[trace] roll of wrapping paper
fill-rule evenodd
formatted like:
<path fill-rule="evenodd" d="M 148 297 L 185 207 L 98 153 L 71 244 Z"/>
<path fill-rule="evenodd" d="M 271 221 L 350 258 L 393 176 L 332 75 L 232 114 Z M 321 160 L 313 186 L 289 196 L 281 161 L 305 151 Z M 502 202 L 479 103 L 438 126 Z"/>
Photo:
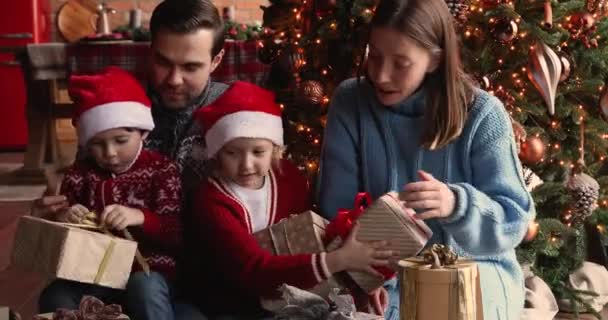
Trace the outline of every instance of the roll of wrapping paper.
<path fill-rule="evenodd" d="M 99 219 L 96 213 L 91 211 L 80 221 L 80 224 L 64 224 L 69 226 L 86 228 L 99 230 L 108 235 L 113 235 L 107 228 L 99 223 Z M 135 259 L 142 269 L 148 277 L 150 273 L 150 269 L 149 265 L 139 250 L 137 248 L 135 255 Z M 122 232 L 124 238 L 133 241 L 135 241 L 133 237 L 130 232 L 126 228 Z"/>

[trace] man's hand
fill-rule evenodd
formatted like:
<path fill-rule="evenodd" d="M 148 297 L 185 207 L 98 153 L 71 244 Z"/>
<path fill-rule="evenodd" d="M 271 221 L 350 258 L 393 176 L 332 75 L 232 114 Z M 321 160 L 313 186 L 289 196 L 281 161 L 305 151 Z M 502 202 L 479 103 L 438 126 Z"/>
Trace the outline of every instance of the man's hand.
<path fill-rule="evenodd" d="M 58 214 L 63 211 L 69 208 L 69 204 L 66 197 L 61 195 L 57 195 L 53 196 L 44 196 L 41 198 L 35 200 L 32 205 L 31 212 L 32 216 L 40 217 L 51 219 L 56 219 Z"/>

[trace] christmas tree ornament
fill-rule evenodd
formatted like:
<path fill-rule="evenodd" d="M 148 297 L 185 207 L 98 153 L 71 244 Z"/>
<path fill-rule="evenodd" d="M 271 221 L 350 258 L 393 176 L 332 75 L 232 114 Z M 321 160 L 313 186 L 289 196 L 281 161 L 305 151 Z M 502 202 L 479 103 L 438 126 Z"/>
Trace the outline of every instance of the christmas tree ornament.
<path fill-rule="evenodd" d="M 599 45 L 597 39 L 595 38 L 591 38 L 593 39 L 590 39 L 588 43 L 589 43 L 588 48 L 598 48 Z"/>
<path fill-rule="evenodd" d="M 559 81 L 562 82 L 566 80 L 570 77 L 572 65 L 568 56 L 564 54 L 560 54 L 560 58 L 559 58 L 562 65 L 562 72 L 560 76 Z"/>
<path fill-rule="evenodd" d="M 572 173 L 566 184 L 566 188 L 574 201 L 572 212 L 572 219 L 573 223 L 582 223 L 590 216 L 597 207 L 597 201 L 599 197 L 599 191 L 600 187 L 597 181 L 587 174 L 580 172 L 580 173 Z"/>
<path fill-rule="evenodd" d="M 305 104 L 310 104 L 312 105 L 319 104 L 323 101 L 324 93 L 323 85 L 319 81 L 313 80 L 305 80 L 300 83 L 297 98 L 299 101 Z"/>
<path fill-rule="evenodd" d="M 450 12 L 456 21 L 457 23 L 462 24 L 466 22 L 467 20 L 467 16 L 469 8 L 469 6 L 466 2 L 466 0 L 445 0 L 446 3 Z"/>
<path fill-rule="evenodd" d="M 544 182 L 543 180 L 530 169 L 529 168 L 524 166 L 522 169 L 522 171 L 526 188 L 529 192 L 531 192 L 537 187 L 543 184 Z"/>
<path fill-rule="evenodd" d="M 587 11 L 593 14 L 597 14 L 601 16 L 606 15 L 608 12 L 608 0 L 587 0 L 586 3 L 586 7 Z"/>
<path fill-rule="evenodd" d="M 529 52 L 529 66 L 527 69 L 527 74 L 529 79 L 534 85 L 544 100 L 550 115 L 554 115 L 555 111 L 555 99 L 559 80 L 562 74 L 562 64 L 556 53 L 548 46 L 542 42 L 537 42 L 531 49 Z"/>
<path fill-rule="evenodd" d="M 529 242 L 534 240 L 536 237 L 539 231 L 539 224 L 535 221 L 530 221 L 528 225 L 526 233 L 524 239 L 525 242 Z"/>
<path fill-rule="evenodd" d="M 552 12 L 551 1 L 547 0 L 546 0 L 544 4 L 544 18 L 542 24 L 541 24 L 543 28 L 547 29 L 551 29 L 553 25 L 553 17 Z"/>
<path fill-rule="evenodd" d="M 491 88 L 491 84 L 490 80 L 488 76 L 483 76 L 481 79 L 481 84 L 483 89 L 486 90 L 490 89 Z"/>
<path fill-rule="evenodd" d="M 508 18 L 498 18 L 494 23 L 491 31 L 495 38 L 499 41 L 503 43 L 508 43 L 512 41 L 516 36 L 518 31 L 518 27 L 517 23 L 513 20 Z"/>
<path fill-rule="evenodd" d="M 525 139 L 521 144 L 520 152 L 519 157 L 522 162 L 527 165 L 532 165 L 536 164 L 544 158 L 545 154 L 545 145 L 540 138 L 535 136 L 532 136 Z"/>
<path fill-rule="evenodd" d="M 595 19 L 592 14 L 591 14 L 587 12 L 581 12 L 583 13 L 578 13 L 571 16 L 569 24 L 568 23 L 569 28 L 573 28 L 585 30 L 591 29 L 595 24 Z"/>
<path fill-rule="evenodd" d="M 604 89 L 601 95 L 601 97 L 599 103 L 600 107 L 600 111 L 602 118 L 606 121 L 608 121 L 608 89 Z"/>

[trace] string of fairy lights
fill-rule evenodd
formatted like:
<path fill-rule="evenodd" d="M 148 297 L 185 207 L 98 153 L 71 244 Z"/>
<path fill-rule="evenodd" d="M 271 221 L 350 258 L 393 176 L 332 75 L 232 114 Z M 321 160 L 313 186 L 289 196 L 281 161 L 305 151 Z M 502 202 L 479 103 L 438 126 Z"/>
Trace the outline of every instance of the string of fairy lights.
<path fill-rule="evenodd" d="M 362 0 L 354 0 L 350 11 L 351 15 L 350 20 L 338 21 L 335 15 L 313 11 L 317 1 L 303 0 L 300 5 L 291 9 L 289 21 L 283 29 L 270 33 L 265 29 L 265 36 L 257 41 L 260 48 L 277 46 L 288 52 L 287 64 L 296 84 L 302 83 L 301 71 L 309 66 L 310 52 L 327 44 L 329 35 L 336 36 L 348 23 L 351 30 L 356 23 L 369 22 L 374 12 L 374 1 Z M 482 87 L 502 100 L 512 117 L 518 118 L 518 114 L 528 112 L 516 103 L 525 98 L 529 93 L 531 85 L 525 75 L 529 72 L 529 66 L 527 61 L 514 62 L 504 57 L 496 57 L 496 70 L 492 73 L 481 77 L 480 82 Z M 559 117 L 551 117 L 540 121 L 533 117 L 528 117 L 537 124 L 536 129 L 528 138 L 542 141 L 542 155 L 536 162 L 553 164 L 574 169 L 577 165 L 577 159 L 565 159 L 561 140 L 553 140 L 546 131 L 568 129 L 563 127 Z M 592 34 L 590 30 L 598 20 L 604 18 L 603 14 L 594 13 L 585 15 L 567 15 L 554 23 L 556 28 L 568 30 L 570 34 L 569 39 L 560 43 L 558 51 L 569 49 L 570 41 L 581 41 L 589 48 L 596 48 L 602 39 L 599 34 Z M 327 120 L 325 115 L 321 115 L 314 123 L 289 120 L 289 127 L 308 143 L 306 155 L 299 160 L 311 176 L 317 173 L 322 132 Z M 509 31 L 500 42 L 511 52 L 533 50 L 533 46 L 525 43 L 532 43 L 531 30 L 526 30 L 527 23 L 514 10 L 509 17 L 489 16 L 484 21 L 492 29 L 501 27 L 506 22 L 506 26 Z M 466 7 L 466 15 L 484 15 L 498 4 L 514 7 L 514 1 L 506 1 L 468 0 Z M 487 33 L 483 27 L 462 23 L 464 39 L 483 38 L 487 37 Z M 575 89 L 583 85 L 582 81 L 578 75 L 570 76 L 571 69 L 566 69 L 560 81 Z M 324 83 L 332 81 L 334 68 L 331 64 L 315 66 Z M 584 102 L 575 103 L 578 114 L 578 124 L 587 121 L 588 113 Z M 330 103 L 331 91 L 325 90 L 318 106 L 326 109 Z M 592 157 L 604 162 L 607 157 L 605 150 L 592 150 Z M 608 209 L 608 199 L 600 199 L 598 205 Z M 605 85 L 600 85 L 597 89 L 598 95 L 606 94 Z M 569 225 L 570 212 L 564 212 L 562 220 Z M 282 109 L 290 108 L 289 101 L 280 103 Z M 608 140 L 608 132 L 599 135 L 604 140 Z M 545 24 L 551 25 L 553 21 L 545 16 Z M 605 231 L 604 225 L 598 225 L 598 230 Z M 547 0 L 538 0 L 544 2 L 546 9 Z M 514 67 L 517 63 L 521 65 Z"/>

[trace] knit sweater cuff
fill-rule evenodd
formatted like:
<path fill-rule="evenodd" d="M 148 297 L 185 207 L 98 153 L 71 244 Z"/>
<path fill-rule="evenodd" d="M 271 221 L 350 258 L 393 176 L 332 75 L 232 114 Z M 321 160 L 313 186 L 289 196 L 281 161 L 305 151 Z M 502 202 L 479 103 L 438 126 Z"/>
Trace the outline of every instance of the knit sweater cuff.
<path fill-rule="evenodd" d="M 326 257 L 327 253 L 326 252 L 322 252 L 319 254 L 319 258 L 321 266 L 322 273 L 324 278 L 327 279 L 331 277 L 331 273 L 330 272 L 326 261 Z"/>
<path fill-rule="evenodd" d="M 317 282 L 321 282 L 328 279 L 329 278 L 328 273 L 328 269 L 325 260 L 325 252 L 318 254 L 312 254 L 311 257 L 312 270 L 314 275 Z"/>
<path fill-rule="evenodd" d="M 468 206 L 468 200 L 466 190 L 461 186 L 454 184 L 448 184 L 449 189 L 453 192 L 455 198 L 455 202 L 453 211 L 451 215 L 446 218 L 439 219 L 440 222 L 444 224 L 449 224 L 457 222 L 465 216 L 466 210 Z"/>
<path fill-rule="evenodd" d="M 147 209 L 141 209 L 144 215 L 144 222 L 142 226 L 143 230 L 146 235 L 152 235 L 159 234 L 161 229 L 161 222 L 159 216 L 153 212 Z"/>

